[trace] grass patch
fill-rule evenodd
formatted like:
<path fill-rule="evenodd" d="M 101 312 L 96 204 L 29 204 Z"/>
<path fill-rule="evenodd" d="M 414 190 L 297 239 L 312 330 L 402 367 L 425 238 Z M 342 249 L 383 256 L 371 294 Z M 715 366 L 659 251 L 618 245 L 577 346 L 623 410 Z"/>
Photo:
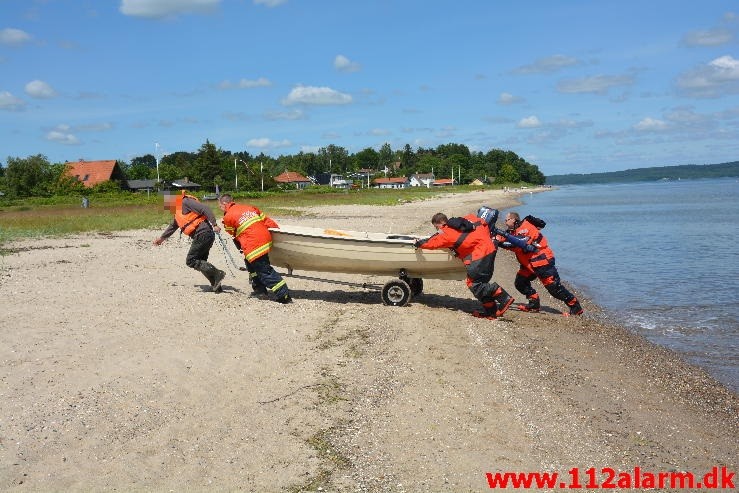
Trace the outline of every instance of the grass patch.
<path fill-rule="evenodd" d="M 289 487 L 288 491 L 292 493 L 297 493 L 307 491 L 317 491 L 321 490 L 326 491 L 330 484 L 331 479 L 335 471 L 347 468 L 351 466 L 351 461 L 337 450 L 331 442 L 331 435 L 335 430 L 331 428 L 320 430 L 306 440 L 306 443 L 315 450 L 325 466 L 320 468 L 316 474 L 309 478 L 302 484 Z"/>
<path fill-rule="evenodd" d="M 69 206 L 40 206 L 0 211 L 0 245 L 12 240 L 25 238 L 54 237 L 95 231 L 104 232 L 149 228 L 162 228 L 172 220 L 172 216 L 159 205 L 148 204 L 146 205 L 115 205 L 85 209 Z"/>

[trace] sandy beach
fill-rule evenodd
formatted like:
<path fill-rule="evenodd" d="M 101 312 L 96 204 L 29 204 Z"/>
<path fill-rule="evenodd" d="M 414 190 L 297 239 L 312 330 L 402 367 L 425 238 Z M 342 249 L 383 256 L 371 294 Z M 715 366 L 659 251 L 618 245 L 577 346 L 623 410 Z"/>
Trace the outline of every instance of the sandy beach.
<path fill-rule="evenodd" d="M 151 244 L 161 230 L 140 230 L 18 242 L 5 246 L 16 252 L 0 258 L 0 491 L 320 491 L 355 492 L 489 491 L 487 473 L 556 471 L 569 482 L 571 469 L 579 468 L 581 484 L 587 483 L 586 469 L 694 473 L 699 479 L 714 467 L 736 470 L 738 454 L 739 398 L 700 369 L 614 324 L 586 299 L 584 317 L 565 318 L 557 313 L 564 307 L 536 283 L 545 310 L 535 315 L 511 310 L 495 322 L 469 316 L 479 306 L 462 282 L 426 280 L 423 293 L 404 308 L 384 306 L 377 291 L 287 277 L 295 302 L 287 306 L 251 298 L 246 272 L 229 272 L 221 294 L 212 293 L 203 275 L 184 266 L 188 240 L 173 237 L 159 248 Z M 435 211 L 459 216 L 485 204 L 502 209 L 516 204 L 517 194 L 488 190 L 393 206 L 340 206 L 307 208 L 301 217 L 275 218 L 279 223 L 379 232 L 431 234 L 430 218 Z M 521 301 L 512 283 L 518 266 L 512 253 L 498 253 L 494 279 Z M 351 282 L 384 283 L 385 278 L 295 272 Z M 217 242 L 211 252 L 211 262 L 226 271 L 227 262 Z"/>

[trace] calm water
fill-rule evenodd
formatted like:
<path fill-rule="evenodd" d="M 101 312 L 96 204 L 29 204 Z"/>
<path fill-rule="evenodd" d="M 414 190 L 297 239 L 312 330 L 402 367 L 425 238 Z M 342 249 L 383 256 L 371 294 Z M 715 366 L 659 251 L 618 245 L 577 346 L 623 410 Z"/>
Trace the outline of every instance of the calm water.
<path fill-rule="evenodd" d="M 532 214 L 548 221 L 544 232 L 554 250 L 559 270 L 564 281 L 580 289 L 591 299 L 611 313 L 622 324 L 656 343 L 686 354 L 687 360 L 705 368 L 735 391 L 739 389 L 739 179 L 724 179 L 667 181 L 652 183 L 575 186 L 564 186 L 554 191 L 527 195 L 523 206 L 516 209 L 523 215 Z"/>

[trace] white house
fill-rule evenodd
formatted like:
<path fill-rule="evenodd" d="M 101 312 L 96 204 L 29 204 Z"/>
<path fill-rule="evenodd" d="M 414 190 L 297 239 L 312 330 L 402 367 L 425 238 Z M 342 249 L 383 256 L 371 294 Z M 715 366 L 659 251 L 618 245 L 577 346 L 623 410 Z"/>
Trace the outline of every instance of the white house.
<path fill-rule="evenodd" d="M 428 173 L 422 174 L 414 174 L 410 176 L 409 183 L 410 187 L 415 187 L 422 186 L 428 188 L 432 186 L 435 180 L 435 177 L 433 173 Z"/>

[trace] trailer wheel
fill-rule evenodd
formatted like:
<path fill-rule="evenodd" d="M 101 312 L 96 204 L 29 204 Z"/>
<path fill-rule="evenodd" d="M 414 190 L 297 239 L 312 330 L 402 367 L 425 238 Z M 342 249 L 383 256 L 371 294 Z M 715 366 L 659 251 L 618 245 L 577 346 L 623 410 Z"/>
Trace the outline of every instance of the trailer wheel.
<path fill-rule="evenodd" d="M 410 278 L 408 281 L 413 296 L 417 296 L 423 292 L 423 278 Z"/>
<path fill-rule="evenodd" d="M 411 298 L 411 287 L 403 280 L 398 279 L 389 281 L 383 286 L 381 294 L 383 302 L 387 305 L 394 306 L 403 306 L 407 305 Z"/>

